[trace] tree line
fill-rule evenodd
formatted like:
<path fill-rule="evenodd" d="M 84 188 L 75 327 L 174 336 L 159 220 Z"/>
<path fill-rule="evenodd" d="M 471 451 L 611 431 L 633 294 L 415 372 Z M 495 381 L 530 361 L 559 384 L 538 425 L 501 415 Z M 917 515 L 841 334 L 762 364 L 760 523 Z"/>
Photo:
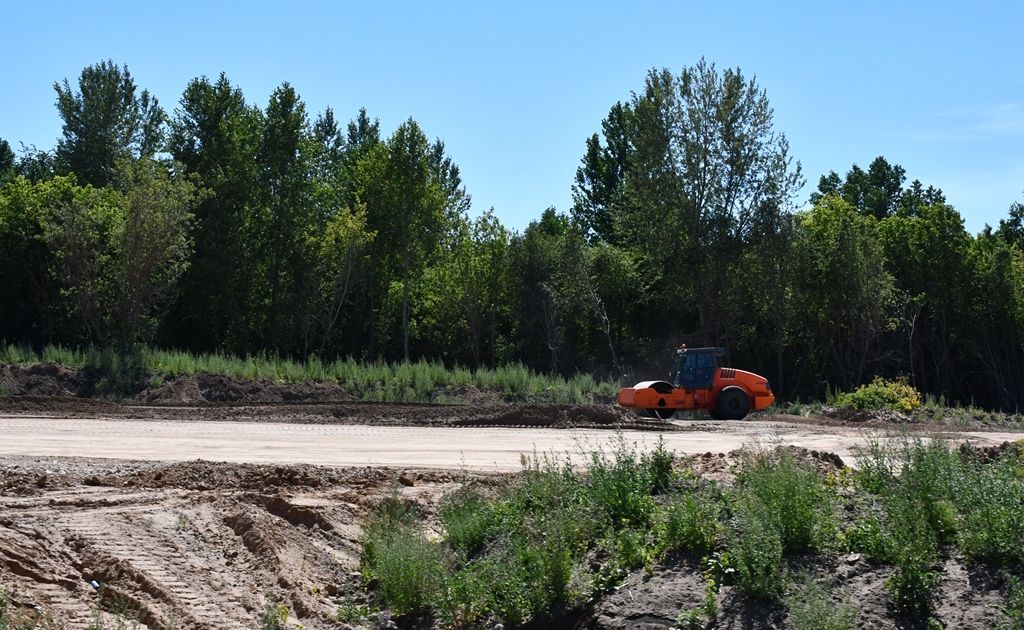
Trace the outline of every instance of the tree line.
<path fill-rule="evenodd" d="M 52 151 L 23 146 L 18 156 L 0 139 L 0 339 L 21 343 L 113 346 L 125 352 L 140 343 L 204 352 L 271 353 L 299 358 L 432 359 L 478 367 L 517 361 L 544 372 L 587 372 L 631 380 L 663 373 L 676 343 L 725 346 L 731 364 L 767 375 L 783 398 L 819 398 L 829 389 L 849 389 L 878 375 L 905 377 L 922 391 L 963 402 L 1015 411 L 1024 404 L 1024 206 L 1015 202 L 999 225 L 972 236 L 939 188 L 906 181 L 905 169 L 878 156 L 868 167 L 823 175 L 805 208 L 796 206 L 804 178 L 757 79 L 702 61 L 681 71 L 651 70 L 641 88 L 613 106 L 585 147 L 567 214 L 548 208 L 522 232 L 508 230 L 491 210 L 472 216 L 470 197 L 442 140 L 431 140 L 412 117 L 387 134 L 364 109 L 342 124 L 330 108 L 312 116 L 291 84 L 279 85 L 263 107 L 252 105 L 226 76 L 194 78 L 171 113 L 136 83 L 127 68 L 107 61 L 84 68 L 77 82 L 54 83 L 63 131 Z"/>

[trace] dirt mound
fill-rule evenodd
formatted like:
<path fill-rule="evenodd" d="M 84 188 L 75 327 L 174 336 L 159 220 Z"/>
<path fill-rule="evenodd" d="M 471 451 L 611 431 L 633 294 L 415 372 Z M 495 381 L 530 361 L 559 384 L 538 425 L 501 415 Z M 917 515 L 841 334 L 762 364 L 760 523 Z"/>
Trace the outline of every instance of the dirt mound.
<path fill-rule="evenodd" d="M 248 380 L 219 375 L 202 373 L 194 375 L 177 377 L 161 385 L 147 388 L 134 397 L 137 402 L 168 404 L 227 403 L 341 402 L 354 400 L 353 396 L 336 383 L 318 382 L 305 382 L 281 384 L 262 379 Z"/>
<path fill-rule="evenodd" d="M 700 564 L 696 558 L 679 556 L 655 566 L 651 572 L 636 572 L 628 576 L 619 589 L 597 601 L 588 628 L 607 630 L 621 630 L 638 628 L 659 629 L 672 627 L 681 611 L 698 609 L 703 603 L 705 591 Z M 891 567 L 871 563 L 853 554 L 834 557 L 788 557 L 783 560 L 787 572 L 794 576 L 807 574 L 814 583 L 828 586 L 832 605 L 853 607 L 859 628 L 890 628 L 894 625 L 885 582 L 892 572 Z M 1004 601 L 1005 581 L 981 575 L 981 568 L 968 565 L 962 558 L 948 559 L 942 568 L 942 584 L 936 613 L 946 628 L 996 628 L 1005 620 L 1000 611 Z M 725 629 L 790 627 L 791 621 L 783 604 L 752 600 L 742 595 L 738 586 L 728 583 L 722 586 L 717 599 L 718 611 L 716 627 Z"/>
<path fill-rule="evenodd" d="M 28 366 L 14 365 L 0 365 L 0 396 L 72 397 L 83 396 L 88 388 L 88 381 L 77 371 L 53 364 L 37 364 Z"/>
<path fill-rule="evenodd" d="M 1005 459 L 1018 460 L 1024 459 L 1024 442 L 1018 441 L 1016 442 L 1004 442 L 996 446 L 980 447 L 965 442 L 958 447 L 960 454 L 967 459 L 977 461 L 980 463 L 989 463 Z"/>
<path fill-rule="evenodd" d="M 359 522 L 368 506 L 401 488 L 431 503 L 450 487 L 453 473 L 386 469 L 337 469 L 308 466 L 252 466 L 189 462 L 167 466 L 141 462 L 113 463 L 100 461 L 33 458 L 0 466 L 0 588 L 6 590 L 13 619 L 26 619 L 25 628 L 89 628 L 98 614 L 107 627 L 171 628 L 256 628 L 269 608 L 282 604 L 290 609 L 289 628 L 302 623 L 307 629 L 335 628 L 339 596 L 358 590 Z M 30 483 L 36 491 L 32 496 L 14 496 L 7 488 Z M 404 474 L 415 479 L 415 488 L 403 488 L 396 479 Z M 35 481 L 44 476 L 51 481 L 36 488 Z M 126 617 L 120 623 L 112 613 Z"/>
<path fill-rule="evenodd" d="M 806 462 L 815 467 L 820 475 L 833 474 L 846 467 L 844 461 L 835 453 L 788 445 L 773 447 L 767 450 L 753 455 L 747 450 L 734 450 L 727 453 L 716 453 L 708 452 L 700 454 L 678 457 L 677 468 L 691 471 L 701 477 L 729 485 L 735 481 L 736 474 L 746 460 L 752 457 L 765 457 L 775 459 L 781 456 L 789 456 L 797 461 Z"/>
<path fill-rule="evenodd" d="M 102 476 L 96 476 L 85 479 L 86 484 L 120 487 L 173 488 L 191 490 L 272 491 L 290 489 L 295 490 L 325 488 L 332 487 L 351 480 L 353 476 L 359 477 L 359 483 L 373 482 L 384 483 L 390 476 L 385 469 L 361 469 L 355 472 L 309 465 L 276 466 L 251 464 L 234 464 L 195 460 L 188 462 L 154 465 L 135 472 Z"/>

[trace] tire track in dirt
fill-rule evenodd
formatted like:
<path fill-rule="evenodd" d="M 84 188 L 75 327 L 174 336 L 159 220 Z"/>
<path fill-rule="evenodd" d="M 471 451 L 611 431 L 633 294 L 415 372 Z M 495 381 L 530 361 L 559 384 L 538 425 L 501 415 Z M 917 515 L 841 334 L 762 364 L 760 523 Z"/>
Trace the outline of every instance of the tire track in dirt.
<path fill-rule="evenodd" d="M 257 628 L 269 604 L 282 602 L 291 610 L 293 624 L 302 623 L 308 630 L 336 627 L 337 596 L 354 591 L 358 580 L 360 519 L 384 495 L 395 491 L 426 507 L 456 485 L 456 474 L 446 472 L 247 465 L 200 462 L 165 464 L 32 457 L 0 459 L 0 586 L 9 592 L 15 609 L 30 612 L 41 628 L 86 629 L 99 613 L 110 627 L 120 627 L 113 613 L 122 612 L 145 628 Z M 412 481 L 413 487 L 399 483 L 399 477 Z"/>

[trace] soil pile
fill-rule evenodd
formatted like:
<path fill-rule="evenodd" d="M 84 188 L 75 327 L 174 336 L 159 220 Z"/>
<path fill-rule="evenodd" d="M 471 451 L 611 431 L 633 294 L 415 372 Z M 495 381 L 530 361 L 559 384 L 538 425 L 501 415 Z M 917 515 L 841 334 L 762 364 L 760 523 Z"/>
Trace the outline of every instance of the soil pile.
<path fill-rule="evenodd" d="M 228 465 L 201 461 L 164 465 L 135 462 L 110 463 L 86 460 L 0 460 L 0 585 L 10 595 L 9 613 L 38 622 L 40 628 L 87 628 L 98 613 L 114 628 L 113 612 L 150 628 L 258 628 L 267 609 L 281 603 L 289 608 L 293 621 L 311 629 L 333 627 L 339 603 L 358 587 L 359 522 L 370 505 L 394 491 L 420 502 L 434 502 L 454 485 L 452 473 L 385 469 L 336 469 L 311 466 Z M 399 478 L 413 480 L 409 488 Z"/>
<path fill-rule="evenodd" d="M 37 364 L 28 366 L 12 365 L 0 365 L 0 396 L 27 396 L 68 397 L 83 396 L 89 385 L 88 381 L 77 371 L 53 364 Z"/>
<path fill-rule="evenodd" d="M 136 401 L 146 403 L 179 404 L 212 403 L 261 403 L 284 402 L 335 402 L 352 401 L 354 397 L 337 383 L 326 383 L 308 382 L 281 384 L 262 379 L 250 380 L 238 379 L 226 376 L 201 373 L 197 375 L 177 377 L 162 385 L 147 388 L 135 396 Z"/>

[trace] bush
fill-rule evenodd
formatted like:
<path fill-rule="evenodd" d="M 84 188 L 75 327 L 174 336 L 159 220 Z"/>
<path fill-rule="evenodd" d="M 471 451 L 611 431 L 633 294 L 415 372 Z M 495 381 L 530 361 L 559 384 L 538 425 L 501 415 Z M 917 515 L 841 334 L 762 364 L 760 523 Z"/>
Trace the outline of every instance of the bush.
<path fill-rule="evenodd" d="M 912 545 L 902 551 L 897 570 L 886 580 L 886 586 L 892 596 L 894 610 L 901 616 L 909 620 L 922 623 L 929 619 L 933 611 L 937 588 L 939 584 L 939 576 L 931 567 L 935 560 L 934 556 L 926 544 L 918 548 Z"/>
<path fill-rule="evenodd" d="M 667 551 L 682 550 L 702 556 L 709 554 L 714 550 L 720 528 L 719 519 L 722 507 L 717 498 L 706 494 L 698 495 L 692 495 L 670 497 L 664 512 L 665 516 L 660 531 L 660 540 L 662 548 Z"/>
<path fill-rule="evenodd" d="M 496 514 L 488 501 L 476 492 L 458 492 L 447 496 L 441 503 L 439 514 L 441 521 L 445 528 L 445 540 L 455 550 L 467 557 L 472 557 L 482 550 L 486 545 L 499 531 L 499 523 Z"/>
<path fill-rule="evenodd" d="M 634 526 L 646 526 L 650 524 L 656 505 L 651 494 L 661 492 L 668 488 L 674 477 L 672 468 L 673 454 L 665 449 L 661 439 L 653 452 L 640 455 L 627 444 L 623 436 L 619 433 L 617 444 L 611 458 L 601 450 L 591 453 L 587 491 L 595 508 L 604 515 L 608 525 L 615 529 Z"/>
<path fill-rule="evenodd" d="M 837 529 L 832 493 L 812 465 L 799 461 L 788 452 L 775 452 L 750 454 L 743 463 L 738 478 L 739 485 L 746 492 L 757 498 L 764 510 L 764 516 L 777 531 L 784 551 L 789 552 L 801 552 L 813 549 L 827 549 L 836 541 Z"/>
<path fill-rule="evenodd" d="M 852 392 L 837 394 L 832 401 L 834 405 L 861 410 L 879 410 L 892 409 L 908 413 L 920 407 L 922 402 L 920 393 L 903 379 L 892 381 L 876 376 L 871 383 L 861 386 Z"/>
<path fill-rule="evenodd" d="M 743 592 L 751 597 L 767 600 L 774 600 L 781 594 L 782 588 L 781 561 L 783 549 L 782 541 L 769 509 L 755 496 L 749 494 L 739 498 L 736 505 L 732 531 L 727 552 L 736 571 L 737 582 Z"/>
<path fill-rule="evenodd" d="M 1007 565 L 1024 564 L 1024 510 L 1020 506 L 1024 505 L 1024 478 L 1017 462 L 1011 459 L 1004 459 L 996 462 L 970 466 L 965 473 L 966 481 L 962 484 L 956 499 L 961 515 L 959 531 L 959 542 L 964 553 L 969 557 Z"/>
<path fill-rule="evenodd" d="M 420 518 L 412 504 L 393 498 L 384 501 L 364 525 L 363 550 L 361 565 L 364 578 L 375 583 L 382 600 L 398 615 L 417 615 L 426 612 L 437 598 L 446 571 L 438 546 L 425 539 Z"/>
<path fill-rule="evenodd" d="M 398 615 L 417 615 L 427 612 L 435 602 L 439 594 L 445 571 L 437 545 L 425 539 L 422 533 L 408 529 L 400 529 L 377 539 L 375 558 L 366 573 L 376 582 L 381 599 Z"/>

